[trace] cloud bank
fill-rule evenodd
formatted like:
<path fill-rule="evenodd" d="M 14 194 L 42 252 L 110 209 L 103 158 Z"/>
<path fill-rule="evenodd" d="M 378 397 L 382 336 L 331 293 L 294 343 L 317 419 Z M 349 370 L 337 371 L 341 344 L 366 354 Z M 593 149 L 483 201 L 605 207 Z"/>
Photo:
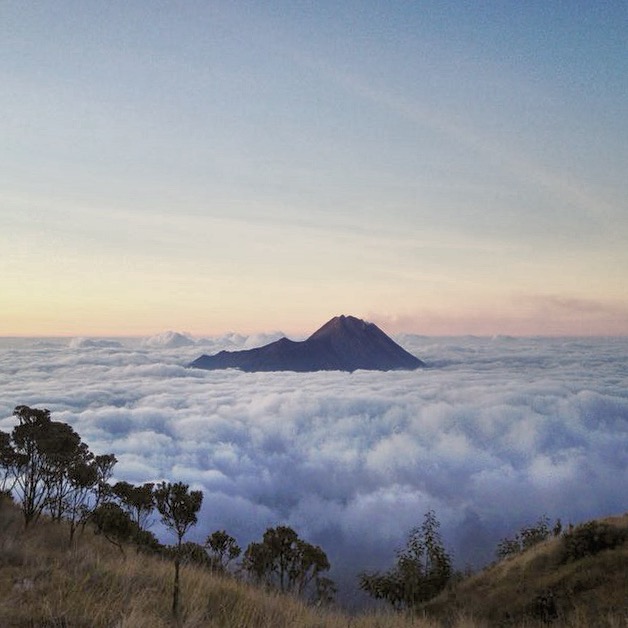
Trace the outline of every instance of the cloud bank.
<path fill-rule="evenodd" d="M 116 478 L 136 482 L 165 479 L 185 481 L 205 492 L 202 514 L 191 537 L 199 541 L 216 528 L 226 528 L 243 546 L 259 537 L 268 525 L 291 524 L 303 538 L 324 546 L 347 595 L 358 570 L 387 567 L 411 528 L 420 522 L 425 511 L 433 507 L 442 523 L 443 535 L 459 566 L 490 561 L 498 539 L 545 514 L 570 522 L 624 511 L 628 469 L 628 338 L 603 339 L 435 338 L 402 335 L 396 339 L 431 368 L 409 372 L 251 373 L 189 370 L 184 366 L 202 352 L 248 347 L 253 340 L 233 334 L 223 338 L 203 339 L 171 348 L 172 334 L 152 342 L 0 340 L 0 429 L 11 430 L 13 406 L 20 404 L 50 408 L 55 419 L 70 423 L 96 453 L 114 452 L 117 457 Z"/>

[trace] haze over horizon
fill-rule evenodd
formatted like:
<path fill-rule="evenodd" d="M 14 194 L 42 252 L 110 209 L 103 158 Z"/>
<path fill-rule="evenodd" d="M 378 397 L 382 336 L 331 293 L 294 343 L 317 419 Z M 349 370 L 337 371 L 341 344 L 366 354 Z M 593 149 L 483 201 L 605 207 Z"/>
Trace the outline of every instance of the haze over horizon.
<path fill-rule="evenodd" d="M 352 314 L 378 324 L 386 333 L 409 332 L 428 335 L 628 335 L 628 4 L 617 0 L 603 3 L 421 2 L 140 2 L 110 3 L 70 0 L 47 3 L 7 0 L 0 4 L 0 246 L 0 336 L 78 336 L 151 335 L 171 328 L 201 335 L 280 329 L 288 335 L 310 333 L 335 314 Z"/>

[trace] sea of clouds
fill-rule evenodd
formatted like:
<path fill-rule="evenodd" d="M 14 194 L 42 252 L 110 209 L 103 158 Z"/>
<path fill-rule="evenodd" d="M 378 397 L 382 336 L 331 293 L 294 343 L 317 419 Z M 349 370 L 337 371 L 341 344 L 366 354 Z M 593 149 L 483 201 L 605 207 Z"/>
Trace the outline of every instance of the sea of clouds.
<path fill-rule="evenodd" d="M 185 366 L 201 354 L 256 346 L 277 339 L 280 334 L 199 339 L 171 332 L 147 339 L 0 339 L 0 429 L 10 431 L 15 423 L 11 413 L 17 404 L 50 408 L 54 419 L 70 423 L 95 453 L 113 452 L 118 458 L 115 477 L 136 483 L 161 480 L 183 481 L 205 493 L 198 525 L 188 537 L 201 543 L 212 530 L 225 528 L 244 546 L 260 537 L 267 526 L 290 524 L 302 537 L 325 548 L 346 598 L 352 596 L 357 571 L 389 567 L 411 528 L 420 523 L 426 510 L 433 508 L 442 524 L 441 532 L 459 567 L 481 565 L 493 559 L 496 542 L 544 514 L 568 524 L 628 510 L 628 338 L 435 338 L 406 335 L 395 339 L 430 367 L 412 372 L 243 373 L 238 371 L 200 371 Z"/>

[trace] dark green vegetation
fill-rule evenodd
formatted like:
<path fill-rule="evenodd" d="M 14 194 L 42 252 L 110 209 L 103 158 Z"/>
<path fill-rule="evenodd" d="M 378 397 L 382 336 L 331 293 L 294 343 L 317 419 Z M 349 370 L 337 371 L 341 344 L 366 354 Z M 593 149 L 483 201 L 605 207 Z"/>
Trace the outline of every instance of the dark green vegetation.
<path fill-rule="evenodd" d="M 189 528 L 197 523 L 197 515 L 202 503 L 203 495 L 201 491 L 189 491 L 188 485 L 179 482 L 174 484 L 162 482 L 154 492 L 154 499 L 163 524 L 175 533 L 177 538 L 177 543 L 174 561 L 175 571 L 173 593 L 173 602 L 172 609 L 174 615 L 179 616 L 180 565 L 182 540 Z"/>
<path fill-rule="evenodd" d="M 278 587 L 281 592 L 290 592 L 302 596 L 310 584 L 314 584 L 317 601 L 333 599 L 334 587 L 332 581 L 320 574 L 329 570 L 330 566 L 326 554 L 320 547 L 312 545 L 300 539 L 294 530 L 285 526 L 267 529 L 261 542 L 250 544 L 244 554 L 242 568 L 252 576 L 257 583 Z"/>
<path fill-rule="evenodd" d="M 549 519 L 544 515 L 534 525 L 522 527 L 516 535 L 512 538 L 505 538 L 498 544 L 496 554 L 498 559 L 504 559 L 521 553 L 548 539 L 550 535 Z M 559 536 L 562 530 L 562 525 L 559 518 L 553 528 L 553 532 L 554 536 Z"/>
<path fill-rule="evenodd" d="M 360 587 L 373 597 L 385 600 L 397 608 L 413 608 L 439 594 L 446 586 L 452 575 L 451 558 L 444 547 L 438 531 L 440 525 L 433 511 L 425 513 L 423 524 L 411 531 L 405 549 L 399 552 L 395 566 L 384 574 L 374 573 L 364 573 L 360 575 Z"/>
<path fill-rule="evenodd" d="M 516 538 L 529 540 L 519 544 L 519 549 L 504 556 L 504 546 L 517 544 L 500 542 L 497 552 L 499 560 L 487 568 L 447 588 L 438 596 L 422 607 L 426 612 L 438 615 L 451 615 L 462 610 L 486 621 L 491 625 L 505 626 L 516 625 L 524 619 L 544 625 L 603 626 L 628 626 L 628 514 L 621 517 L 590 521 L 564 531 L 557 524 L 550 533 L 546 518 L 541 518 L 536 525 L 522 528 Z"/>
<path fill-rule="evenodd" d="M 52 420 L 48 411 L 19 406 L 13 412 L 19 423 L 10 434 L 0 433 L 0 607 L 0 626 L 108 626 L 127 627 L 183 625 L 190 626 L 353 626 L 397 628 L 401 626 L 475 628 L 482 626 L 605 626 L 617 628 L 628 624 L 628 515 L 566 527 L 542 517 L 496 545 L 497 562 L 478 573 L 464 576 L 453 572 L 451 559 L 442 542 L 435 512 L 427 512 L 421 525 L 410 532 L 405 548 L 398 552 L 394 566 L 386 572 L 361 573 L 358 584 L 370 595 L 387 603 L 394 613 L 352 617 L 329 611 L 336 588 L 326 575 L 330 567 L 325 551 L 300 538 L 291 527 L 268 528 L 260 541 L 251 543 L 243 552 L 236 540 L 223 529 L 211 533 L 203 545 L 183 540 L 196 521 L 204 495 L 179 482 L 146 483 L 137 487 L 126 482 L 110 483 L 116 462 L 114 454 L 94 455 L 70 426 Z M 177 539 L 174 546 L 163 546 L 149 529 L 156 514 Z"/>
<path fill-rule="evenodd" d="M 177 618 L 180 614 L 180 568 L 183 561 L 208 566 L 213 570 L 226 571 L 230 562 L 242 553 L 235 540 L 222 529 L 209 536 L 205 547 L 192 543 L 182 543 L 191 526 L 196 525 L 203 498 L 203 492 L 190 490 L 188 485 L 180 482 L 146 483 L 138 487 L 123 481 L 109 484 L 117 460 L 113 454 L 95 456 L 69 424 L 52 420 L 49 410 L 32 408 L 21 404 L 13 410 L 18 422 L 10 435 L 0 431 L 0 465 L 3 499 L 17 498 L 26 531 L 44 514 L 55 522 L 67 521 L 69 533 L 68 546 L 72 545 L 77 528 L 88 526 L 115 546 L 125 556 L 124 547 L 133 544 L 137 551 L 157 553 L 172 559 L 174 566 L 172 612 Z M 284 526 L 267 530 L 261 543 L 251 543 L 246 552 L 239 571 L 259 583 L 301 596 L 312 590 L 315 600 L 332 600 L 334 589 L 333 582 L 321 575 L 331 567 L 323 550 L 300 539 L 294 530 Z M 176 536 L 175 548 L 162 546 L 149 529 L 155 508 L 159 514 L 163 525 Z"/>

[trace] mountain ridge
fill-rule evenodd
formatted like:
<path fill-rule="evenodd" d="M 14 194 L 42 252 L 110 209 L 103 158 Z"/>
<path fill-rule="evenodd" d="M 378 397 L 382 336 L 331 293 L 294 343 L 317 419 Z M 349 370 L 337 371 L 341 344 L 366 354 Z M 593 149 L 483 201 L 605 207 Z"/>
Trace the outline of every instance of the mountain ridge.
<path fill-rule="evenodd" d="M 285 337 L 263 346 L 251 349 L 230 352 L 224 350 L 212 355 L 202 355 L 187 366 L 208 370 L 234 368 L 247 372 L 264 371 L 282 371 L 311 372 L 325 370 L 354 371 L 359 369 L 384 371 L 395 370 L 412 370 L 425 366 L 423 362 L 408 352 L 395 342 L 374 324 L 352 316 L 340 315 L 331 319 L 303 341 L 294 341 Z"/>

